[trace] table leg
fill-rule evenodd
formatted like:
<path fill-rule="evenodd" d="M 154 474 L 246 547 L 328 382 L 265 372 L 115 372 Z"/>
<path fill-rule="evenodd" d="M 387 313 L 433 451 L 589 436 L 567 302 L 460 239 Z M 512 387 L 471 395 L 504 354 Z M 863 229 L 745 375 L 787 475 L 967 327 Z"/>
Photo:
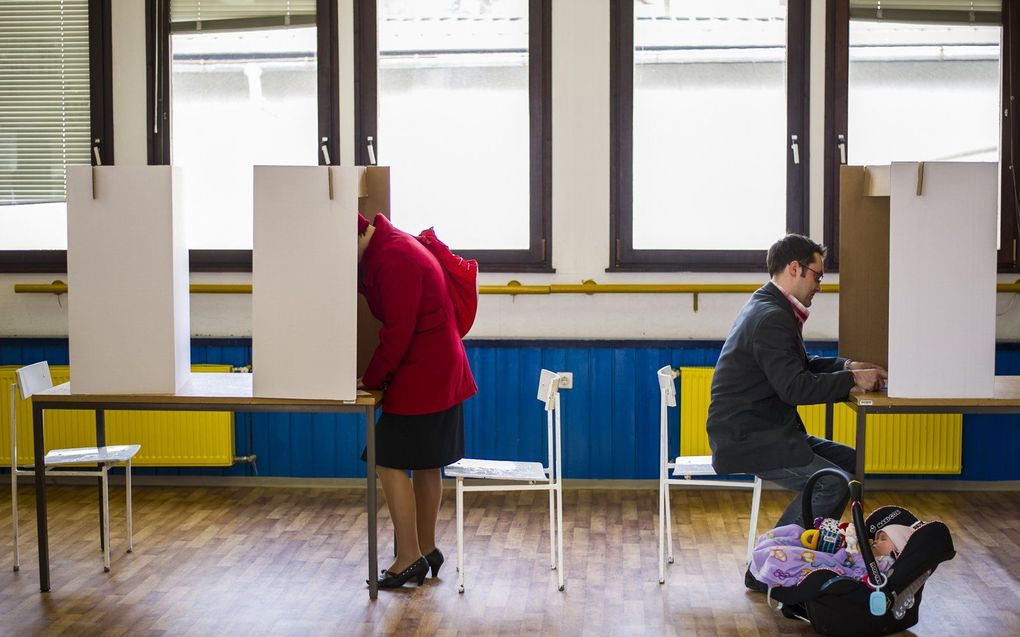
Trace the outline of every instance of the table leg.
<path fill-rule="evenodd" d="M 33 434 L 35 469 L 34 479 L 35 483 L 37 518 L 37 538 L 39 565 L 39 573 L 40 591 L 45 592 L 50 591 L 47 513 L 45 470 L 44 433 L 43 422 L 43 410 L 40 404 L 33 403 Z"/>
<path fill-rule="evenodd" d="M 95 412 L 96 444 L 98 448 L 106 446 L 105 425 L 105 410 L 98 408 Z M 104 519 L 104 513 L 102 505 L 104 500 L 103 493 L 103 478 L 97 478 L 98 498 L 99 531 L 100 539 L 100 551 L 105 550 L 103 529 L 105 528 Z M 102 468 L 102 465 L 97 465 L 98 470 Z"/>
<path fill-rule="evenodd" d="M 864 482 L 865 472 L 866 429 L 866 423 L 867 411 L 865 407 L 857 406 L 856 447 L 856 465 L 855 478 L 862 483 Z"/>
<path fill-rule="evenodd" d="M 367 492 L 368 536 L 368 570 L 369 592 L 370 599 L 377 599 L 378 558 L 377 551 L 377 501 L 376 468 L 375 427 L 375 406 L 366 407 L 365 419 L 366 427 Z"/>
<path fill-rule="evenodd" d="M 834 403 L 825 403 L 825 438 L 832 441 L 833 437 Z"/>

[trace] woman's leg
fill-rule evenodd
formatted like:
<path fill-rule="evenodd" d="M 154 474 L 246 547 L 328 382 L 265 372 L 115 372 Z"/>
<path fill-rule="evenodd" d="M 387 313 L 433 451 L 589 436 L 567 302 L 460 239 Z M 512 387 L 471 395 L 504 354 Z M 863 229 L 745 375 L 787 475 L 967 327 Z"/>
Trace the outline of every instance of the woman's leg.
<path fill-rule="evenodd" d="M 416 506 L 417 526 L 417 542 L 421 552 L 427 554 L 436 548 L 435 537 L 435 529 L 442 496 L 442 484 L 440 470 L 436 469 L 418 470 L 413 471 L 413 489 Z"/>
<path fill-rule="evenodd" d="M 415 491 L 404 470 L 377 466 L 377 474 L 380 479 L 395 530 L 397 547 L 397 557 L 388 570 L 398 573 L 405 569 L 422 556 L 418 541 L 418 532 L 416 528 L 416 505 Z"/>

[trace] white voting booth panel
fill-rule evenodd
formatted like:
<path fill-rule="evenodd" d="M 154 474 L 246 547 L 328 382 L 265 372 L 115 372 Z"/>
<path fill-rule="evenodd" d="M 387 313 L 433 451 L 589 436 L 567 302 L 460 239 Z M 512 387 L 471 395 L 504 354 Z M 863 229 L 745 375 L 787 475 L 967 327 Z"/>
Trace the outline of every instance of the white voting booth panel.
<path fill-rule="evenodd" d="M 286 167 L 260 166 L 254 167 L 254 229 L 252 314 L 254 394 L 261 397 L 348 400 L 356 399 L 357 280 L 357 212 L 360 179 L 365 170 L 353 167 L 332 167 L 332 180 L 327 166 Z"/>
<path fill-rule="evenodd" d="M 70 166 L 67 171 L 68 303 L 71 386 L 73 393 L 174 393 L 189 379 L 190 367 L 189 264 L 176 170 L 168 166 Z"/>
<path fill-rule="evenodd" d="M 993 395 L 994 375 L 996 268 L 997 164 L 970 162 L 925 162 L 920 171 L 917 162 L 893 163 L 890 170 L 889 297 L 888 395 L 892 397 L 934 398 L 939 397 L 989 397 Z"/>

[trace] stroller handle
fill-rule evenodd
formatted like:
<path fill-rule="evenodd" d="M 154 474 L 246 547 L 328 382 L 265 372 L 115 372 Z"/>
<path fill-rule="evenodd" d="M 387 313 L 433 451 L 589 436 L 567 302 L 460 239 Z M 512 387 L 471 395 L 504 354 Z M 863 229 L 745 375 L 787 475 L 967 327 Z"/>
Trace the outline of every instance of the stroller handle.
<path fill-rule="evenodd" d="M 824 468 L 814 473 L 808 480 L 804 488 L 802 496 L 802 515 L 805 526 L 813 523 L 814 518 L 811 502 L 811 497 L 815 485 L 820 478 L 827 476 L 835 477 L 846 483 L 849 489 L 851 513 L 854 524 L 861 556 L 868 570 L 868 585 L 874 588 L 880 587 L 884 579 L 875 560 L 867 533 L 863 510 L 863 486 L 859 481 L 850 479 L 844 472 L 831 468 Z"/>

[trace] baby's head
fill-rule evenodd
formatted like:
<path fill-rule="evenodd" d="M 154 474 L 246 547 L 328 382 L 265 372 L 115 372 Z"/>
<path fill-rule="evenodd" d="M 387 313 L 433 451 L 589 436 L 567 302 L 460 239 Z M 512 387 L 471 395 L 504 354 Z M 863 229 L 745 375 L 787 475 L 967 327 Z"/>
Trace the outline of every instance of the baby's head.
<path fill-rule="evenodd" d="M 888 556 L 895 558 L 899 556 L 906 544 L 908 539 L 913 534 L 914 529 L 904 525 L 891 524 L 884 527 L 877 533 L 875 539 L 871 541 L 871 548 L 875 557 Z"/>

